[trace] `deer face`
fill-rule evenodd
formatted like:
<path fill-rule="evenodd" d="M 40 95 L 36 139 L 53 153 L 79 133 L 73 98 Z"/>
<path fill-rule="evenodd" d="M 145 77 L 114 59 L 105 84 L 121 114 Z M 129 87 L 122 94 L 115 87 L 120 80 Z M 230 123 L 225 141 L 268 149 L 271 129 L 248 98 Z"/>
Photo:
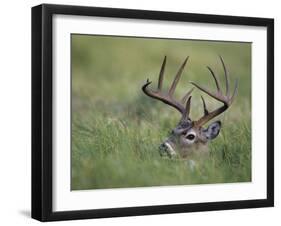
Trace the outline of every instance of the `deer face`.
<path fill-rule="evenodd" d="M 166 138 L 164 142 L 159 146 L 160 155 L 167 155 L 170 157 L 178 155 L 182 158 L 187 158 L 196 155 L 206 154 L 208 151 L 207 145 L 209 141 L 217 137 L 220 131 L 221 127 L 221 122 L 219 121 L 214 122 L 207 127 L 206 129 L 202 127 L 197 128 L 193 126 L 193 122 L 189 119 L 188 120 L 180 121 L 177 126 L 177 127 L 172 130 L 168 138 Z"/>
<path fill-rule="evenodd" d="M 198 120 L 191 120 L 189 116 L 191 101 L 191 94 L 194 88 L 193 88 L 186 93 L 180 101 L 175 100 L 173 97 L 174 92 L 179 81 L 184 68 L 188 59 L 188 56 L 179 69 L 168 92 L 164 93 L 162 90 L 162 86 L 166 61 L 166 57 L 165 57 L 160 71 L 157 90 L 152 90 L 149 86 L 151 83 L 148 79 L 146 83 L 142 88 L 143 92 L 150 97 L 161 101 L 166 104 L 171 106 L 178 110 L 181 114 L 181 119 L 176 127 L 172 131 L 169 136 L 160 146 L 160 155 L 167 154 L 171 157 L 175 155 L 178 155 L 183 158 L 187 158 L 194 154 L 208 153 L 207 143 L 218 136 L 221 128 L 221 121 L 216 121 L 212 123 L 206 128 L 202 127 L 208 122 L 222 113 L 230 107 L 237 93 L 237 82 L 236 80 L 234 91 L 232 95 L 229 94 L 229 79 L 223 59 L 220 57 L 221 62 L 224 70 L 226 92 L 225 96 L 222 92 L 217 77 L 210 67 L 207 68 L 214 79 L 217 88 L 217 92 L 212 92 L 207 89 L 200 86 L 193 82 L 189 82 L 203 92 L 222 103 L 222 106 L 210 112 L 207 109 L 204 98 L 201 96 L 203 105 L 204 115 Z"/>

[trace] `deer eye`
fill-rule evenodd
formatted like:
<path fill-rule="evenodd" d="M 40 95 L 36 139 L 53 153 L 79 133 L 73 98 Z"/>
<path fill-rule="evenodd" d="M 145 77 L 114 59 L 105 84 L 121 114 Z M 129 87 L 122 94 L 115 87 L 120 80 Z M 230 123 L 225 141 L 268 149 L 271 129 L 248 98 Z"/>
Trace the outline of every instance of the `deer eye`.
<path fill-rule="evenodd" d="M 187 139 L 192 140 L 196 137 L 192 134 L 188 134 L 190 135 L 186 136 Z"/>

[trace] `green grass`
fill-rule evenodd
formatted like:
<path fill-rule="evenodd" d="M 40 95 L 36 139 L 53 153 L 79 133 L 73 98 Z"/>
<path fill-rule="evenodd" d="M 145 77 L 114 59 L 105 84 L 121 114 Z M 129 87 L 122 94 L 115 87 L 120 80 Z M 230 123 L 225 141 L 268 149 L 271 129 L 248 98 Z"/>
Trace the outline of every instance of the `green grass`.
<path fill-rule="evenodd" d="M 240 182 L 251 181 L 251 104 L 250 100 L 251 68 L 251 45 L 246 43 L 212 42 L 153 39 L 127 38 L 116 38 L 101 36 L 72 35 L 72 159 L 71 163 L 72 175 L 72 182 L 71 186 L 73 190 L 88 189 L 170 185 Z M 141 88 L 147 78 L 153 81 L 154 86 L 157 82 L 157 78 L 164 55 L 168 57 L 165 74 L 165 88 L 170 84 L 176 71 L 186 56 L 191 56 L 176 92 L 178 99 L 188 89 L 193 87 L 187 82 L 191 80 L 210 86 L 213 90 L 214 84 L 205 66 L 210 65 L 219 75 L 222 82 L 222 70 L 217 53 L 222 55 L 228 67 L 233 90 L 234 77 L 239 79 L 239 90 L 237 98 L 229 110 L 218 117 L 222 122 L 222 129 L 220 135 L 209 146 L 212 153 L 208 159 L 197 162 L 195 169 L 191 170 L 186 161 L 174 160 L 161 158 L 158 152 L 158 146 L 167 136 L 170 130 L 174 128 L 180 118 L 179 114 L 173 109 L 146 96 L 142 93 Z M 199 99 L 201 94 L 197 89 L 193 96 L 191 119 L 197 119 L 202 113 L 202 104 Z M 218 102 L 206 97 L 208 108 L 213 109 L 218 106 Z"/>

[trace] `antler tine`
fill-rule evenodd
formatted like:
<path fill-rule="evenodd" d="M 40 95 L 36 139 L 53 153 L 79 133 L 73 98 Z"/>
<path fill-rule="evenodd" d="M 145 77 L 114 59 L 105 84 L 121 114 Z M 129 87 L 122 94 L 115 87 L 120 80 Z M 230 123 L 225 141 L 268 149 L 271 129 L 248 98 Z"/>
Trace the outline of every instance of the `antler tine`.
<path fill-rule="evenodd" d="M 188 100 L 187 100 L 184 114 L 182 114 L 182 118 L 185 119 L 185 118 L 189 118 L 190 110 L 191 100 L 192 96 L 189 96 Z"/>
<path fill-rule="evenodd" d="M 181 103 L 184 104 L 185 104 L 186 101 L 192 92 L 193 92 L 194 88 L 194 87 L 188 91 L 183 97 L 181 100 Z"/>
<path fill-rule="evenodd" d="M 222 57 L 219 55 L 219 57 L 221 61 L 223 67 L 225 79 L 226 85 L 226 94 L 228 97 L 229 93 L 229 85 L 228 72 L 227 72 L 225 64 Z"/>
<path fill-rule="evenodd" d="M 203 103 L 204 115 L 208 115 L 209 113 L 207 109 L 205 101 L 203 97 L 204 96 L 201 96 L 202 102 Z"/>
<path fill-rule="evenodd" d="M 217 92 L 212 92 L 209 90 L 193 82 L 189 82 L 192 84 L 200 90 L 217 100 L 223 103 L 223 106 L 222 106 L 211 112 L 208 112 L 204 98 L 201 96 L 203 104 L 204 112 L 204 116 L 202 117 L 197 121 L 195 123 L 196 126 L 201 126 L 205 124 L 207 122 L 220 114 L 226 110 L 232 103 L 237 93 L 238 87 L 238 82 L 236 79 L 234 91 L 232 96 L 229 95 L 229 80 L 227 71 L 223 60 L 221 56 L 220 55 L 220 59 L 222 63 L 224 69 L 224 73 L 226 85 L 226 95 L 224 95 L 221 91 L 219 83 L 216 76 L 212 70 L 211 68 L 207 67 L 215 81 L 217 89 Z"/>
<path fill-rule="evenodd" d="M 161 90 L 162 88 L 164 74 L 166 62 L 166 56 L 165 56 L 163 61 L 159 75 L 158 84 L 158 90 Z"/>
<path fill-rule="evenodd" d="M 222 95 L 216 94 L 218 93 L 213 93 L 209 90 L 208 89 L 197 84 L 191 81 L 189 82 L 199 89 L 215 99 L 224 103 L 227 104 L 227 102 Z"/>
<path fill-rule="evenodd" d="M 215 81 L 217 89 L 220 94 L 221 91 L 220 86 L 218 82 L 218 80 L 215 74 L 212 69 L 208 66 L 207 67 L 208 71 L 209 70 Z"/>
<path fill-rule="evenodd" d="M 160 71 L 158 81 L 158 89 L 156 90 L 152 90 L 149 86 L 152 82 L 147 79 L 147 82 L 143 85 L 142 89 L 145 94 L 155 99 L 161 100 L 163 102 L 175 108 L 184 116 L 188 115 L 190 110 L 190 99 L 186 106 L 184 106 L 184 103 L 181 103 L 173 99 L 173 94 L 178 83 L 185 65 L 188 59 L 188 56 L 185 60 L 178 71 L 170 88 L 167 94 L 162 92 L 162 87 L 166 62 L 166 57 L 165 55 Z M 188 92 L 185 96 L 185 100 L 188 98 L 193 89 L 192 90 Z"/>
<path fill-rule="evenodd" d="M 235 80 L 235 84 L 234 88 L 235 86 L 234 91 L 232 97 L 230 99 L 230 103 L 232 103 L 234 99 L 234 98 L 237 94 L 238 90 L 238 79 Z"/>
<path fill-rule="evenodd" d="M 184 61 L 180 68 L 179 69 L 170 88 L 168 92 L 168 93 L 171 97 L 173 95 L 177 85 L 179 81 L 182 74 L 182 72 L 184 68 L 189 57 L 189 55 Z"/>

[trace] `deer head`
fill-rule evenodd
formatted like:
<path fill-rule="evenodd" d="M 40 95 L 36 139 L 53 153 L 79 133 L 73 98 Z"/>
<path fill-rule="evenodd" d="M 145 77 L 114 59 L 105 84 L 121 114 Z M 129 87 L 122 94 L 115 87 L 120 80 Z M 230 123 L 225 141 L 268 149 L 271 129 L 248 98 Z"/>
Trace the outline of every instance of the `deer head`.
<path fill-rule="evenodd" d="M 190 114 L 191 98 L 192 98 L 191 94 L 194 89 L 194 87 L 187 92 L 179 102 L 172 97 L 174 93 L 188 59 L 188 57 L 186 58 L 176 74 L 173 82 L 169 89 L 166 93 L 162 91 L 162 87 L 166 62 L 166 55 L 161 67 L 158 82 L 158 88 L 154 90 L 150 88 L 151 83 L 148 79 L 142 88 L 143 92 L 150 97 L 161 101 L 170 106 L 171 106 L 179 111 L 181 115 L 181 119 L 175 128 L 171 130 L 170 136 L 159 146 L 160 154 L 167 154 L 170 156 L 178 155 L 183 158 L 187 158 L 195 154 L 209 153 L 207 145 L 209 141 L 217 137 L 221 128 L 221 122 L 219 121 L 212 122 L 207 128 L 202 127 L 209 121 L 221 114 L 229 108 L 233 101 L 237 93 L 237 87 L 238 83 L 236 79 L 234 91 L 232 95 L 229 94 L 229 77 L 222 57 L 220 57 L 224 72 L 226 94 L 223 94 L 221 87 L 216 75 L 210 67 L 207 67 L 215 82 L 217 91 L 213 92 L 193 82 L 189 82 L 200 90 L 223 104 L 222 106 L 212 111 L 208 111 L 203 96 L 201 96 L 204 114 L 199 120 L 192 120 L 189 115 Z"/>

